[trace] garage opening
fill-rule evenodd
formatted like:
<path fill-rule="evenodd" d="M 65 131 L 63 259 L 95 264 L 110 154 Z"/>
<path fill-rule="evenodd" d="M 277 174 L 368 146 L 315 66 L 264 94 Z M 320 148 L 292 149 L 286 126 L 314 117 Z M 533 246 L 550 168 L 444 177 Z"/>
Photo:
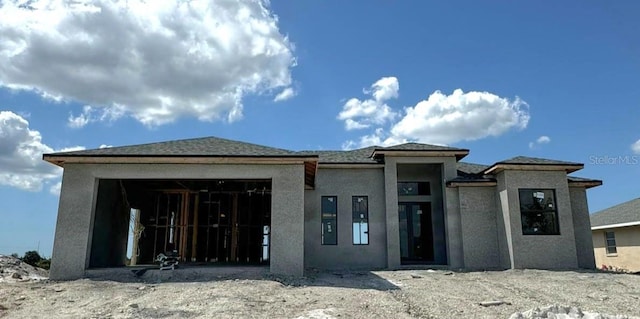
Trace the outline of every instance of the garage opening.
<path fill-rule="evenodd" d="M 130 265 L 145 265 L 154 264 L 159 254 L 176 254 L 181 264 L 269 264 L 271 217 L 271 180 L 129 180 L 101 179 L 99 183 L 91 246 L 90 267 L 94 268 Z"/>

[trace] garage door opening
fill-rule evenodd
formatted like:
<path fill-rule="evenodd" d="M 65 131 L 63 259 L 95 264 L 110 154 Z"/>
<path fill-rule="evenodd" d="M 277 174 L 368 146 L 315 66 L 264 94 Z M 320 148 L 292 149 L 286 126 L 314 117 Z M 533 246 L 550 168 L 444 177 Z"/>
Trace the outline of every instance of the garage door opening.
<path fill-rule="evenodd" d="M 270 258 L 271 180 L 120 180 L 104 179 L 99 181 L 91 247 L 90 264 L 91 268 L 154 264 L 159 254 L 176 253 L 181 264 L 268 264 Z"/>

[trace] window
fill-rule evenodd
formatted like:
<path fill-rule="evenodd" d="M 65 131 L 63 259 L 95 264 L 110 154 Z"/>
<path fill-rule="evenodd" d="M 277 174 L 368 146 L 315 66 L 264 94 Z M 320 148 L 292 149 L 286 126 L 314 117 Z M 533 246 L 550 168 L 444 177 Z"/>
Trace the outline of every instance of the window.
<path fill-rule="evenodd" d="M 520 189 L 519 193 L 522 227 L 523 235 L 559 235 L 558 215 L 555 200 L 555 191 L 551 189 Z"/>
<path fill-rule="evenodd" d="M 321 196 L 321 221 L 322 225 L 321 236 L 321 245 L 337 245 L 337 196 Z"/>
<path fill-rule="evenodd" d="M 617 250 L 615 237 L 615 233 L 612 231 L 607 231 L 605 232 L 606 250 L 606 254 L 617 254 Z"/>
<path fill-rule="evenodd" d="M 368 245 L 368 196 L 352 196 L 352 207 L 353 229 L 353 245 Z"/>
<path fill-rule="evenodd" d="M 431 195 L 430 182 L 397 182 L 398 190 L 398 196 L 406 196 L 427 195 Z"/>

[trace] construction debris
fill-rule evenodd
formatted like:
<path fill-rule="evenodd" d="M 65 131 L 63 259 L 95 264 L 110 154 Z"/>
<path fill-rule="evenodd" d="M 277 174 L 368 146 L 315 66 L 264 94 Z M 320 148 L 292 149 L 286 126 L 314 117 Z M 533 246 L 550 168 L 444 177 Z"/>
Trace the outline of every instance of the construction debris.
<path fill-rule="evenodd" d="M 511 303 L 504 301 L 500 300 L 497 300 L 493 301 L 488 301 L 480 302 L 479 304 L 484 307 L 495 306 L 504 305 L 502 304 L 510 305 Z"/>
<path fill-rule="evenodd" d="M 49 275 L 47 270 L 32 266 L 12 256 L 0 255 L 0 283 L 5 282 L 31 281 L 47 280 Z"/>

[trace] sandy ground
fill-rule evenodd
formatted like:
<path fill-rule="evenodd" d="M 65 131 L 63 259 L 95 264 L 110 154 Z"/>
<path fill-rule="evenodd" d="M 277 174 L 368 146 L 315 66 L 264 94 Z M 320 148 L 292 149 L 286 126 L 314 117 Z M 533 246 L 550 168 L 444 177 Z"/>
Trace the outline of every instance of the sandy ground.
<path fill-rule="evenodd" d="M 0 283 L 0 318 L 508 318 L 514 313 L 554 304 L 579 307 L 584 311 L 615 315 L 640 316 L 640 276 L 634 275 L 587 272 L 524 270 L 485 272 L 454 272 L 442 270 L 413 270 L 366 272 L 311 272 L 307 278 L 299 279 L 267 275 L 264 267 L 247 268 L 229 273 L 210 271 L 205 275 L 197 270 L 182 269 L 162 272 L 152 270 L 139 279 L 121 271 L 116 277 L 117 281 L 93 278 L 67 282 L 33 281 Z M 483 301 L 504 301 L 502 305 L 480 306 Z"/>

